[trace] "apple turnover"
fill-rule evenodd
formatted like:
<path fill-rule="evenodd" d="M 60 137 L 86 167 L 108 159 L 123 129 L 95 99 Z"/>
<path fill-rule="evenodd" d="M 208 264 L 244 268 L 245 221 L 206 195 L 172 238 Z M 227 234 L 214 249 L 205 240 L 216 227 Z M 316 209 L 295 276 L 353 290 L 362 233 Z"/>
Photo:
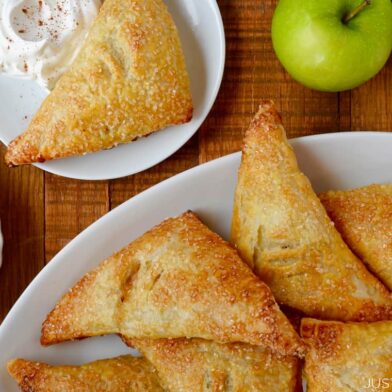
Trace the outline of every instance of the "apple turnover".
<path fill-rule="evenodd" d="M 128 356 L 117 357 L 117 358 L 101 360 L 80 366 L 51 366 L 43 363 L 28 361 L 21 359 L 12 360 L 8 364 L 8 370 L 10 374 L 17 382 L 23 392 L 88 392 L 92 391 L 99 392 L 141 392 L 145 391 L 154 392 L 163 392 L 164 390 L 160 385 L 155 369 L 145 359 Z"/>
<path fill-rule="evenodd" d="M 193 111 L 189 79 L 179 38 L 176 27 L 163 0 L 105 0 L 75 61 L 59 80 L 54 89 L 44 101 L 25 132 L 10 143 L 5 159 L 8 166 L 13 166 L 84 154 L 111 148 L 120 143 L 127 143 L 168 126 L 187 122 L 191 119 Z"/>
<path fill-rule="evenodd" d="M 389 292 L 365 267 L 346 245 L 332 223 L 305 175 L 299 170 L 295 155 L 287 140 L 280 117 L 271 101 L 263 101 L 245 136 L 242 159 L 236 191 L 232 224 L 232 239 L 243 258 L 268 285 L 279 303 L 286 305 L 312 317 L 337 320 L 372 321 L 392 318 L 392 299 Z"/>
<path fill-rule="evenodd" d="M 190 211 L 178 217 L 168 219 L 148 232 L 119 252 L 103 262 L 94 270 L 83 277 L 58 303 L 43 323 L 41 339 L 42 344 L 48 345 L 62 341 L 106 334 L 118 333 L 128 338 L 163 338 L 192 337 L 208 339 L 223 343 L 237 341 L 257 345 L 265 345 L 282 354 L 289 354 L 301 351 L 302 343 L 290 323 L 278 307 L 269 288 L 255 276 L 233 248 L 216 234 L 212 232 Z"/>
<path fill-rule="evenodd" d="M 319 196 L 327 212 L 345 241 L 353 251 L 358 255 L 361 260 L 365 262 L 369 269 L 382 280 L 389 289 L 392 290 L 392 184 L 382 185 L 376 184 L 369 186 L 347 191 L 332 191 L 324 193 Z"/>
<path fill-rule="evenodd" d="M 309 348 L 305 358 L 305 374 L 308 392 L 326 392 L 337 391 L 341 392 L 366 391 L 392 391 L 392 321 L 383 321 L 372 323 L 346 323 L 330 321 L 320 321 L 312 319 L 302 319 L 301 334 Z"/>
<path fill-rule="evenodd" d="M 267 392 L 294 392 L 300 390 L 301 378 L 300 359 L 290 356 L 279 356 L 271 352 L 268 348 L 240 343 L 220 344 L 215 342 L 199 339 L 163 339 L 159 340 L 143 339 L 135 339 L 126 343 L 137 348 L 153 365 L 157 369 L 162 385 L 171 392 L 207 391 L 229 391 L 238 392 L 242 391 Z"/>

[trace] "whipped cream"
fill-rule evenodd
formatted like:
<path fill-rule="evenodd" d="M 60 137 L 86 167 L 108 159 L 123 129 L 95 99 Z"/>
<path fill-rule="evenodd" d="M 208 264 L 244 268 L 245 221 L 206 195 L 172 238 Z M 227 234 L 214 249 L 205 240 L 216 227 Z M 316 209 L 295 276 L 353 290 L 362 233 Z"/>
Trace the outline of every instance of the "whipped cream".
<path fill-rule="evenodd" d="M 0 0 L 0 74 L 4 74 L 9 76 L 35 80 L 45 88 L 52 89 L 59 78 L 69 66 L 76 56 L 92 22 L 96 17 L 102 2 L 101 0 Z"/>

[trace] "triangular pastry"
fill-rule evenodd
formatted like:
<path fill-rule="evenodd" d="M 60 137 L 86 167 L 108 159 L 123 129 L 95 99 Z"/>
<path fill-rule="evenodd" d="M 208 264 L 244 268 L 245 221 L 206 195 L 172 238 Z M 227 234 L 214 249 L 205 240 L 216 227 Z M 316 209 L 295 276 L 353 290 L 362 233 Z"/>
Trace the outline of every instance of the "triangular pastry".
<path fill-rule="evenodd" d="M 361 392 L 392 391 L 392 321 L 369 323 L 347 323 L 328 321 L 320 321 L 312 319 L 302 319 L 301 333 L 308 347 L 308 351 L 305 358 L 305 376 L 307 380 L 307 392 Z"/>
<path fill-rule="evenodd" d="M 278 302 L 313 317 L 339 320 L 372 321 L 392 318 L 392 301 L 390 293 L 374 276 L 370 274 L 357 257 L 353 255 L 336 230 L 304 174 L 299 170 L 294 152 L 288 143 L 281 120 L 272 102 L 264 101 L 245 136 L 242 159 L 235 197 L 232 225 L 232 239 L 243 258 L 269 286 Z"/>
<path fill-rule="evenodd" d="M 119 333 L 129 338 L 155 338 L 195 337 L 225 342 L 240 341 L 256 345 L 263 344 L 278 352 L 289 353 L 298 351 L 301 346 L 299 337 L 276 303 L 269 288 L 255 276 L 233 248 L 216 234 L 212 232 L 192 213 L 188 212 L 176 218 L 169 219 L 154 228 L 113 256 L 107 259 L 91 272 L 85 275 L 59 302 L 43 324 L 41 342 L 47 345 L 67 340 L 113 333 Z"/>
<path fill-rule="evenodd" d="M 163 392 L 164 390 L 160 385 L 155 369 L 145 359 L 128 356 L 117 357 L 117 358 L 101 360 L 80 366 L 51 366 L 43 363 L 28 361 L 21 359 L 12 360 L 8 364 L 8 370 L 10 374 L 17 382 L 23 392 L 130 392 Z"/>
<path fill-rule="evenodd" d="M 291 392 L 298 391 L 301 382 L 300 371 L 300 359 L 291 356 L 282 357 L 275 355 L 267 348 L 240 343 L 222 344 L 200 339 L 184 339 L 175 339 L 149 340 L 148 339 L 134 340 L 127 343 L 139 350 L 153 365 L 157 369 L 162 385 L 168 390 L 172 392 L 222 391 L 239 392 L 245 391 L 250 392 Z"/>
<path fill-rule="evenodd" d="M 10 143 L 6 156 L 7 165 L 12 166 L 83 154 L 111 148 L 120 143 L 127 143 L 139 137 L 144 136 L 170 125 L 186 123 L 192 116 L 192 103 L 188 76 L 177 30 L 164 2 L 160 0 L 105 0 L 98 16 L 94 22 L 76 60 L 60 79 L 32 120 L 26 132 Z"/>
<path fill-rule="evenodd" d="M 332 191 L 324 193 L 319 196 L 327 212 L 345 241 L 349 246 L 369 268 L 372 272 L 380 278 L 391 291 L 392 289 L 392 184 L 384 185 L 373 185 L 348 191 Z"/>

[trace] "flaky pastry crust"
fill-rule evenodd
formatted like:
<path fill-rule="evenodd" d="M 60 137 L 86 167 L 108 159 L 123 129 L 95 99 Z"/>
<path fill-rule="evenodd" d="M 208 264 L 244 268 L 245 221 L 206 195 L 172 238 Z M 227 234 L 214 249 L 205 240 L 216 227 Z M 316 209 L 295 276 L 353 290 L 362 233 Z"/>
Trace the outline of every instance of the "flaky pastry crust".
<path fill-rule="evenodd" d="M 177 30 L 164 2 L 160 0 L 106 0 L 92 26 L 80 52 L 74 62 L 57 83 L 54 89 L 45 100 L 31 122 L 26 132 L 11 142 L 5 158 L 8 165 L 13 166 L 83 154 L 111 148 L 120 143 L 127 143 L 170 125 L 185 123 L 191 119 L 193 111 L 189 80 Z"/>
<path fill-rule="evenodd" d="M 381 185 L 375 184 L 373 185 L 347 191 L 331 191 L 324 193 L 319 196 L 328 214 L 345 241 L 349 246 L 368 267 L 375 275 L 379 277 L 390 290 L 392 290 L 392 184 Z"/>
<path fill-rule="evenodd" d="M 264 101 L 246 133 L 241 164 L 235 198 L 232 226 L 232 239 L 243 258 L 269 286 L 278 302 L 300 311 L 309 316 L 326 319 L 363 321 L 372 321 L 392 318 L 392 300 L 389 292 L 364 266 L 361 262 L 350 250 L 337 232 L 312 188 L 309 181 L 298 167 L 295 155 L 287 140 L 280 117 L 271 101 Z"/>
<path fill-rule="evenodd" d="M 216 392 L 220 391 L 231 392 L 292 392 L 300 390 L 300 364 L 298 358 L 288 356 L 282 357 L 272 353 L 268 348 L 240 343 L 221 344 L 201 339 L 163 339 L 159 340 L 139 339 L 128 341 L 127 344 L 138 349 L 153 365 L 157 370 L 163 386 L 171 392 L 198 392 L 211 391 Z"/>
<path fill-rule="evenodd" d="M 214 340 L 222 343 L 239 341 L 256 345 L 266 345 L 275 351 L 285 354 L 301 351 L 301 342 L 293 328 L 276 303 L 269 288 L 259 280 L 239 257 L 235 249 L 206 227 L 191 211 L 176 218 L 168 219 L 148 232 L 90 272 L 65 295 L 48 316 L 43 324 L 41 342 L 47 345 L 67 340 L 118 332 L 128 338 L 163 338 L 194 337 Z"/>
<path fill-rule="evenodd" d="M 307 344 L 308 350 L 305 359 L 305 374 L 307 381 L 307 392 L 339 392 L 368 391 L 372 392 L 381 391 L 392 391 L 392 321 L 386 321 L 371 323 L 346 323 L 330 321 L 320 321 L 313 319 L 302 319 L 301 334 Z"/>
<path fill-rule="evenodd" d="M 21 359 L 17 359 L 13 360 L 8 363 L 8 370 L 10 374 L 17 382 L 23 392 L 139 392 L 163 392 L 164 390 L 160 385 L 155 369 L 145 359 L 128 356 L 122 356 L 117 358 L 101 360 L 80 366 L 51 366 L 44 363 L 29 361 Z"/>

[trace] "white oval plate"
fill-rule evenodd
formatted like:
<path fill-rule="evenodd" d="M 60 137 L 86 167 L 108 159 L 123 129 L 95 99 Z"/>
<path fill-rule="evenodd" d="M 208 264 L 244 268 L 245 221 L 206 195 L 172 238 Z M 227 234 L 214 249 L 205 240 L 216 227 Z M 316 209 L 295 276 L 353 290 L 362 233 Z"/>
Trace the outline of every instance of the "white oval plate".
<path fill-rule="evenodd" d="M 35 165 L 43 170 L 66 177 L 90 180 L 98 180 L 118 178 L 133 174 L 147 169 L 159 163 L 171 155 L 187 142 L 198 129 L 208 114 L 214 102 L 222 80 L 225 58 L 225 39 L 223 25 L 219 9 L 216 0 L 165 0 L 178 28 L 190 77 L 194 111 L 193 119 L 189 123 L 168 128 L 126 145 L 121 145 L 113 149 L 77 157 L 67 158 Z M 46 95 L 45 91 L 34 82 L 28 82 L 0 75 L 0 140 L 7 145 L 13 139 L 27 128 L 29 122 Z"/>
<path fill-rule="evenodd" d="M 240 153 L 235 153 L 189 170 L 159 184 L 131 199 L 104 216 L 79 235 L 60 252 L 38 275 L 18 300 L 0 327 L 0 391 L 18 391 L 13 382 L 6 372 L 5 365 L 8 360 L 15 357 L 45 361 L 55 364 L 78 364 L 97 359 L 111 357 L 130 352 L 116 336 L 108 336 L 61 344 L 47 348 L 41 347 L 39 343 L 41 323 L 60 297 L 85 273 L 93 268 L 102 260 L 127 244 L 153 226 L 168 217 L 177 215 L 189 209 L 194 210 L 211 228 L 227 238 L 229 233 L 233 197 L 240 157 Z M 332 189 L 344 189 L 376 183 L 392 182 L 392 134 L 384 133 L 341 133 L 313 136 L 292 140 L 301 167 L 311 180 L 316 192 Z"/>

